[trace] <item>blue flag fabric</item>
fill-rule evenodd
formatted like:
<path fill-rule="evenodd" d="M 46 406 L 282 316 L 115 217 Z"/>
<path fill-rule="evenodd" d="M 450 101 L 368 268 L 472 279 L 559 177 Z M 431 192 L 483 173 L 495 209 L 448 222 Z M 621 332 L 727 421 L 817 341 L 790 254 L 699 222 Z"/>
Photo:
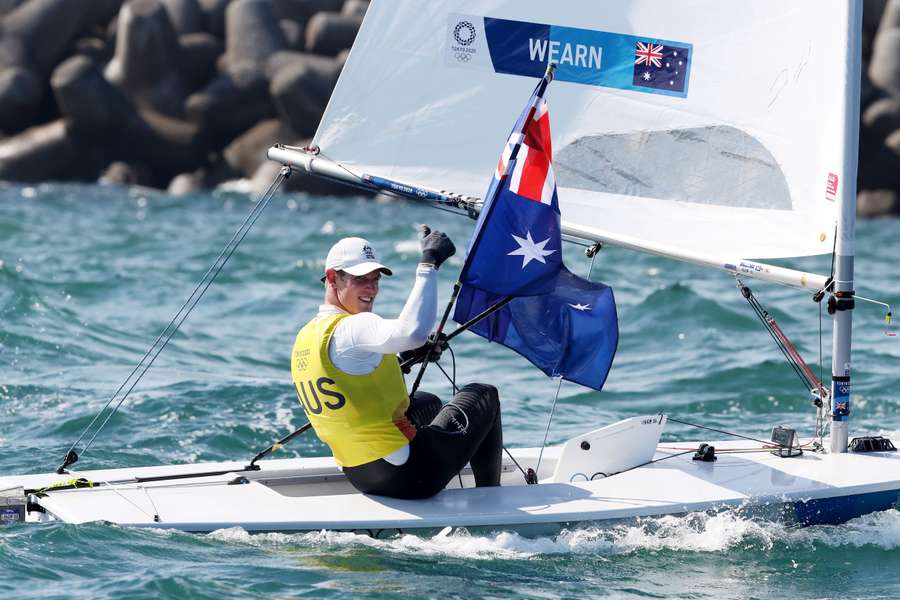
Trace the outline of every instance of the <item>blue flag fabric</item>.
<path fill-rule="evenodd" d="M 552 291 L 543 295 L 514 298 L 509 304 L 472 326 L 470 330 L 491 341 L 500 343 L 522 355 L 549 376 L 558 376 L 599 391 L 605 382 L 617 348 L 618 338 L 617 316 L 613 291 L 606 285 L 575 276 L 563 266 L 555 278 Z M 494 294 L 465 285 L 458 298 L 454 315 L 455 322 L 464 323 L 505 298 L 501 295 Z"/>
<path fill-rule="evenodd" d="M 542 96 L 550 77 L 546 75 L 537 86 L 514 126 L 497 166 L 487 193 L 485 202 L 467 251 L 467 259 L 460 276 L 461 283 L 499 294 L 521 296 L 547 293 L 551 289 L 556 275 L 562 266 L 559 210 L 555 179 L 551 162 L 552 151 L 548 107 Z"/>
<path fill-rule="evenodd" d="M 475 252 L 469 255 L 467 266 L 460 280 L 463 284 L 506 296 L 523 296 L 544 294 L 553 289 L 559 270 L 563 267 L 561 251 L 560 216 L 555 206 L 533 201 L 510 191 L 508 177 L 500 182 L 500 190 L 494 202 L 494 208 L 489 218 L 482 228 L 480 241 Z"/>
<path fill-rule="evenodd" d="M 564 266 L 562 257 L 560 217 L 555 176 L 553 171 L 549 113 L 543 95 L 551 76 L 545 74 L 515 125 L 497 167 L 471 241 L 460 279 L 462 284 L 454 315 L 455 322 L 464 323 L 510 296 L 510 303 L 471 327 L 476 334 L 509 347 L 525 357 L 549 376 L 559 376 L 597 390 L 602 388 L 614 357 L 618 340 L 617 316 L 612 290 L 607 286 L 577 277 Z"/>

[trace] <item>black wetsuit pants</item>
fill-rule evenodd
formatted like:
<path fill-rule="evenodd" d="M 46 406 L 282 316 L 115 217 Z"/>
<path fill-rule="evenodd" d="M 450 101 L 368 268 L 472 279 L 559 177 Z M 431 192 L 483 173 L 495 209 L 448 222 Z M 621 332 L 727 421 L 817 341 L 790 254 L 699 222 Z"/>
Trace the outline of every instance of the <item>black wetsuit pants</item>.
<path fill-rule="evenodd" d="M 427 392 L 415 392 L 406 415 L 418 430 L 410 445 L 410 453 L 407 462 L 398 466 L 380 459 L 354 467 L 345 467 L 344 472 L 352 484 L 361 492 L 407 499 L 429 498 L 439 492 L 467 463 L 471 464 L 477 487 L 499 485 L 501 468 L 502 434 L 498 393 L 494 386 L 483 384 L 468 384 L 461 389 L 448 404 L 443 406 L 437 397 Z"/>

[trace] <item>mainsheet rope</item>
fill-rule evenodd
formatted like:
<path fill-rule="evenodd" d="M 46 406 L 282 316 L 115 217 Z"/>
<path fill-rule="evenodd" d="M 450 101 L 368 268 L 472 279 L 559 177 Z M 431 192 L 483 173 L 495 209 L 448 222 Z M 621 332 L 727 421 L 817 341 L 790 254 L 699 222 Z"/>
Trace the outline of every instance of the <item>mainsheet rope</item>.
<path fill-rule="evenodd" d="M 79 456 L 74 450 L 85 438 L 100 418 L 109 408 L 126 386 L 128 388 L 97 428 L 90 439 L 81 451 L 82 455 L 87 452 L 97 437 L 143 377 L 201 299 L 267 206 L 282 182 L 289 177 L 291 172 L 289 167 L 284 165 L 259 201 L 255 202 L 252 209 L 201 279 L 192 292 L 140 360 L 111 397 L 85 428 L 67 452 L 63 462 L 57 469 L 57 473 L 62 474 L 68 466 L 76 462 Z"/>

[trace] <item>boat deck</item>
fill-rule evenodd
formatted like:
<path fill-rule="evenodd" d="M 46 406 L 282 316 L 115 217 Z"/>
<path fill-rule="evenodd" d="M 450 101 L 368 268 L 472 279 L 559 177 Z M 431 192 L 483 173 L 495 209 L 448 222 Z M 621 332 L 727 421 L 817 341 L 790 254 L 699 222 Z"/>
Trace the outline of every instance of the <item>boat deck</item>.
<path fill-rule="evenodd" d="M 99 485 L 92 488 L 52 490 L 30 496 L 46 513 L 30 510 L 28 520 L 52 517 L 71 523 L 99 521 L 200 532 L 238 526 L 250 531 L 362 530 L 366 531 L 439 529 L 446 526 L 515 529 L 547 525 L 557 526 L 589 521 L 607 521 L 732 507 L 807 524 L 836 522 L 895 505 L 900 495 L 900 453 L 826 454 L 807 452 L 798 457 L 780 458 L 760 448 L 749 451 L 746 442 L 714 442 L 718 452 L 716 462 L 692 461 L 694 442 L 659 444 L 654 459 L 666 459 L 608 477 L 586 480 L 580 475 L 570 482 L 550 481 L 561 447 L 545 448 L 538 485 L 526 485 L 516 466 L 507 458 L 501 487 L 472 489 L 471 472 L 463 472 L 461 490 L 458 478 L 434 498 L 413 501 L 357 494 L 330 457 L 260 461 L 260 471 L 242 471 L 246 463 L 236 462 L 196 464 L 80 472 L 69 475 L 45 474 L 0 478 L 0 489 L 18 486 L 33 490 L 81 476 Z M 133 479 L 209 471 L 227 472 L 214 476 L 136 483 Z M 538 448 L 512 450 L 523 467 L 536 465 Z"/>

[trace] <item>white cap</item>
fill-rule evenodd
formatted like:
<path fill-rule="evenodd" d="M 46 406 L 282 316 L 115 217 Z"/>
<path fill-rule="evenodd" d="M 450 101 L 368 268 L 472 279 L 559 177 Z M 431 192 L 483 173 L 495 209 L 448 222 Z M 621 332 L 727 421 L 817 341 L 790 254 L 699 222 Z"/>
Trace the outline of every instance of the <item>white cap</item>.
<path fill-rule="evenodd" d="M 340 240 L 332 246 L 326 258 L 325 270 L 332 269 L 343 271 L 355 276 L 365 275 L 373 271 L 378 270 L 387 275 L 392 275 L 392 271 L 379 262 L 373 246 L 365 239 L 357 237 L 348 237 Z"/>

